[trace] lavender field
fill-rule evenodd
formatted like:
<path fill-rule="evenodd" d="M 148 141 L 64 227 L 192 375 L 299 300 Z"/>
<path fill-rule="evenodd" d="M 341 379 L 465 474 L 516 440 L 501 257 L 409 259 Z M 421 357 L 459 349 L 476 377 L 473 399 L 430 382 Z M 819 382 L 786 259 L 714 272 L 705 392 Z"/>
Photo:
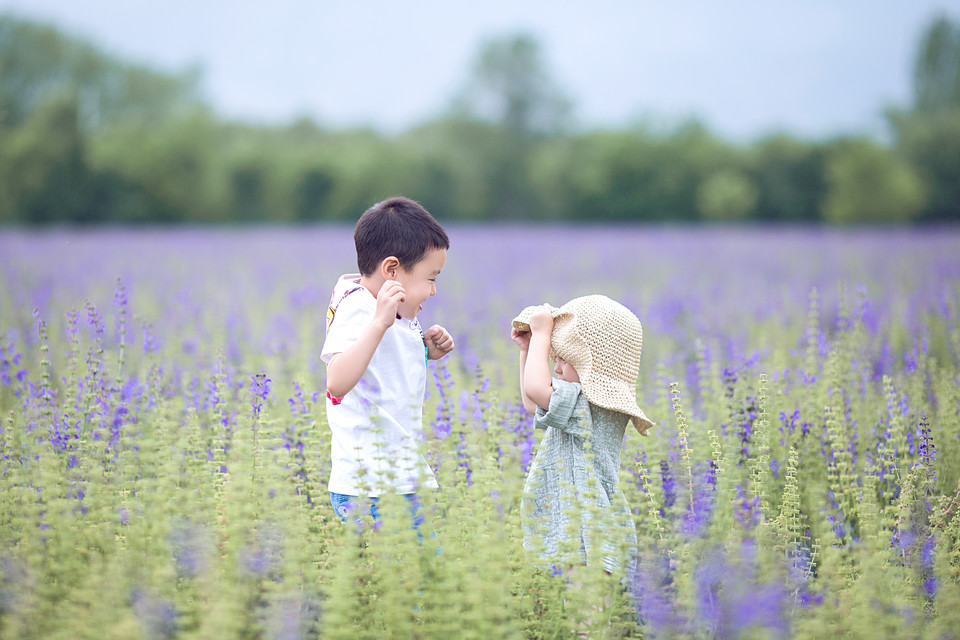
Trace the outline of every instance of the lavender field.
<path fill-rule="evenodd" d="M 329 437 L 324 415 L 324 368 L 319 358 L 329 291 L 339 274 L 355 271 L 351 228 L 0 232 L 0 638 L 445 638 L 960 638 L 960 230 L 453 227 L 447 263 L 420 322 L 444 324 L 457 340 L 454 355 L 430 365 L 423 447 L 442 489 L 422 496 L 422 539 L 404 523 L 405 505 L 384 499 L 382 526 L 335 520 L 326 493 Z M 519 403 L 516 348 L 509 338 L 509 320 L 524 306 L 587 294 L 603 292 L 630 307 L 644 323 L 644 346 L 637 398 L 656 426 L 646 439 L 629 430 L 623 449 L 621 484 L 634 511 L 640 544 L 637 568 L 628 575 L 535 571 L 522 556 L 519 504 L 524 478 L 539 437 Z"/>

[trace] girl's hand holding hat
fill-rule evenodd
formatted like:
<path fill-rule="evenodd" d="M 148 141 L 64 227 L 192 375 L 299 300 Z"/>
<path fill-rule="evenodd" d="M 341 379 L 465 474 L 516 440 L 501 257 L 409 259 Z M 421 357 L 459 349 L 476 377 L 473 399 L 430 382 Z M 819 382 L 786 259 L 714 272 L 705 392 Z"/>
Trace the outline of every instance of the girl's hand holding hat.
<path fill-rule="evenodd" d="M 532 333 L 538 333 L 543 332 L 550 333 L 554 325 L 553 310 L 551 306 L 547 304 L 543 304 L 535 310 L 529 319 L 529 325 Z"/>
<path fill-rule="evenodd" d="M 520 323 L 514 320 L 511 330 L 511 338 L 522 352 L 529 350 L 530 339 L 533 332 L 552 332 L 554 321 L 555 309 L 547 303 L 542 305 L 529 307 L 524 312 L 524 322 Z"/>
<path fill-rule="evenodd" d="M 511 338 L 515 344 L 519 347 L 521 351 L 527 351 L 529 348 L 530 338 L 531 334 L 530 331 L 522 331 L 514 327 L 511 330 Z"/>

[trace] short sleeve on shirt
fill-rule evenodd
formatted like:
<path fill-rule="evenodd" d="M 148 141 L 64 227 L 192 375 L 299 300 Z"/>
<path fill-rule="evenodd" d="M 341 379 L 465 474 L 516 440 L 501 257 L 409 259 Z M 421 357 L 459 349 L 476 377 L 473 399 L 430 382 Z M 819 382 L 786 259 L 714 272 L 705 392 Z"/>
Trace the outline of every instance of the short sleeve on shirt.
<path fill-rule="evenodd" d="M 348 295 L 340 302 L 326 335 L 321 351 L 321 360 L 328 364 L 334 355 L 342 352 L 355 343 L 369 324 L 376 307 L 369 302 L 375 302 L 363 291 L 357 291 Z"/>
<path fill-rule="evenodd" d="M 553 390 L 547 412 L 538 406 L 534 425 L 538 428 L 552 427 L 579 436 L 586 435 L 591 430 L 592 422 L 588 401 L 582 393 L 580 384 L 556 379 L 552 379 Z"/>

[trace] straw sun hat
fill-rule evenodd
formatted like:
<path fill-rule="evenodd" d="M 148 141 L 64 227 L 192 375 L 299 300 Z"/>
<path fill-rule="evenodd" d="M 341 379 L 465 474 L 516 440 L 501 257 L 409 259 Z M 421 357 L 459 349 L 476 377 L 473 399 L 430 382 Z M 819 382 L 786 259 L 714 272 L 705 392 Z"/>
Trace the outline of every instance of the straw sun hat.
<path fill-rule="evenodd" d="M 558 356 L 572 365 L 579 376 L 584 394 L 592 404 L 629 415 L 636 429 L 643 435 L 654 425 L 637 405 L 636 386 L 642 347 L 642 326 L 636 316 L 621 304 L 603 295 L 589 295 L 574 299 L 559 308 L 550 307 L 554 322 L 551 338 L 551 357 Z M 530 331 L 529 320 L 539 306 L 526 307 L 511 323 L 519 331 Z"/>

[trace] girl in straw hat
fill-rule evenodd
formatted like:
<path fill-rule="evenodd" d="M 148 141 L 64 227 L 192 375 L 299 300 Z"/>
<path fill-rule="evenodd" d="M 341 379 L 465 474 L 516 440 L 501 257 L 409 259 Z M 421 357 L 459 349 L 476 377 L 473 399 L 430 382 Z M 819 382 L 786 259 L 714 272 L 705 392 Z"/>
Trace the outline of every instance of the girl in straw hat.
<path fill-rule="evenodd" d="M 601 294 L 576 298 L 559 308 L 544 305 L 525 308 L 513 321 L 511 336 L 520 349 L 520 390 L 524 408 L 535 416 L 535 427 L 546 430 L 526 480 L 521 507 L 524 547 L 532 564 L 543 569 L 561 570 L 601 560 L 604 571 L 628 573 L 636 554 L 636 533 L 628 504 L 618 485 L 621 449 L 628 421 L 644 436 L 653 425 L 636 403 L 636 383 L 642 344 L 641 322 L 626 307 Z M 556 363 L 551 377 L 549 358 Z"/>

